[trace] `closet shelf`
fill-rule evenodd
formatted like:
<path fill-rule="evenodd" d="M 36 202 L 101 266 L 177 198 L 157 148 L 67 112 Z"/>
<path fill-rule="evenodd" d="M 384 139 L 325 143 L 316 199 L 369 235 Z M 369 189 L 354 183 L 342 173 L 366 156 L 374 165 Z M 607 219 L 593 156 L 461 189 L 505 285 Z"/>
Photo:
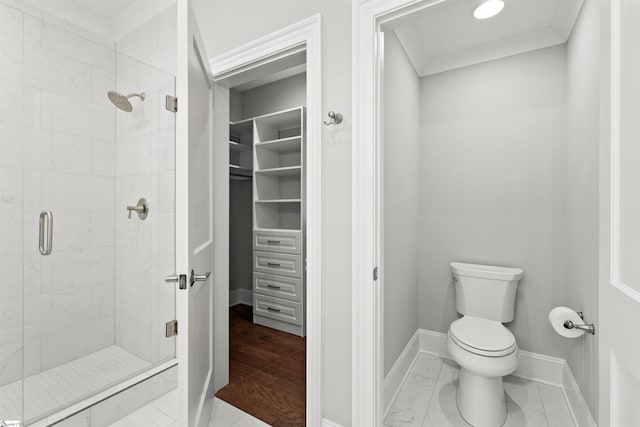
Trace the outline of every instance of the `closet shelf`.
<path fill-rule="evenodd" d="M 253 119 L 252 118 L 234 122 L 229 122 L 230 128 L 230 135 L 239 135 L 251 132 L 253 131 Z"/>
<path fill-rule="evenodd" d="M 262 142 L 256 144 L 256 147 L 259 148 L 267 149 L 274 152 L 278 152 L 299 151 L 301 147 L 301 136 L 296 136 L 292 137 L 284 138 Z"/>
<path fill-rule="evenodd" d="M 253 171 L 252 170 L 247 168 L 241 167 L 237 165 L 230 164 L 229 166 L 229 170 L 230 174 L 238 176 L 241 176 L 252 177 L 253 173 Z"/>
<path fill-rule="evenodd" d="M 234 141 L 229 141 L 229 147 L 231 151 L 234 151 L 239 152 L 251 150 L 251 147 Z"/>
<path fill-rule="evenodd" d="M 271 199 L 259 200 L 255 200 L 255 203 L 300 203 L 301 199 L 297 198 L 299 199 Z"/>
<path fill-rule="evenodd" d="M 301 166 L 289 166 L 287 167 L 272 168 L 268 169 L 256 170 L 256 174 L 261 174 L 275 176 L 283 176 L 300 175 L 302 170 Z"/>

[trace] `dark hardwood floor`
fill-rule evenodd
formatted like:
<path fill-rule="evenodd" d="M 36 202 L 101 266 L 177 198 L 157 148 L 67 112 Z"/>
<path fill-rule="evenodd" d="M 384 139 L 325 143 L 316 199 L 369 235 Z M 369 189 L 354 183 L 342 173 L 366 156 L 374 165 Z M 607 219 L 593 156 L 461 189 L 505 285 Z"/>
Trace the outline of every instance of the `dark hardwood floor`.
<path fill-rule="evenodd" d="M 217 393 L 217 397 L 275 427 L 300 427 L 305 425 L 305 355 L 306 343 L 304 338 L 269 328 L 253 324 L 252 319 L 252 307 L 244 305 L 237 305 L 230 308 L 230 383 Z"/>

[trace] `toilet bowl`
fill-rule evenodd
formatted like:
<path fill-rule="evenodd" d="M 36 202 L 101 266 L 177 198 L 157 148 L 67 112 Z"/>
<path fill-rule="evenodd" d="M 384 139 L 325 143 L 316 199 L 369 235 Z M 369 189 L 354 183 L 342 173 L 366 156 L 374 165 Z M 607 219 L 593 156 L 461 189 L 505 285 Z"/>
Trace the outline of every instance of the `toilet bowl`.
<path fill-rule="evenodd" d="M 501 427 L 507 416 L 503 382 L 503 376 L 511 374 L 519 365 L 519 352 L 515 337 L 502 323 L 513 321 L 515 309 L 516 286 L 524 272 L 520 269 L 452 262 L 451 267 L 456 295 L 456 309 L 463 317 L 452 322 L 448 332 L 448 349 L 452 357 L 461 367 L 456 400 L 459 412 L 468 423 L 475 427 Z"/>
<path fill-rule="evenodd" d="M 453 359 L 461 366 L 457 397 L 457 406 L 462 417 L 470 424 L 475 427 L 500 427 L 504 422 L 507 415 L 503 383 L 503 376 L 511 374 L 517 367 L 519 363 L 519 355 L 518 348 L 512 333 L 499 322 L 466 316 L 453 322 L 448 333 L 448 349 Z"/>

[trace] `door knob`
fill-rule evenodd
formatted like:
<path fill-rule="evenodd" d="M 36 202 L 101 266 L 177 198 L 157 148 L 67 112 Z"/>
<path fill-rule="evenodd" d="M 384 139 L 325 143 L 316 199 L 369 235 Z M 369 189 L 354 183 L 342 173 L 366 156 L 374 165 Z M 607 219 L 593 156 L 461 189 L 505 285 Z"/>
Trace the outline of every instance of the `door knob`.
<path fill-rule="evenodd" d="M 194 270 L 192 268 L 190 275 L 190 286 L 192 286 L 197 282 L 202 282 L 207 281 L 211 273 L 209 272 L 206 273 L 201 275 L 196 274 Z"/>
<path fill-rule="evenodd" d="M 173 273 L 165 277 L 165 281 L 168 283 L 178 283 L 179 285 L 179 289 L 186 289 L 186 275 L 183 274 L 181 275 Z"/>

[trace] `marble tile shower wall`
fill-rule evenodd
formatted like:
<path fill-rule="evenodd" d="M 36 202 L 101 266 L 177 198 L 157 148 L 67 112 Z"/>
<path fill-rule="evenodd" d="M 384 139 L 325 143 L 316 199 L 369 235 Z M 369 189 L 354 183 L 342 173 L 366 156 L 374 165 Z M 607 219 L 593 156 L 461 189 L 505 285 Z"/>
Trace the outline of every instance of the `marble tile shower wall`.
<path fill-rule="evenodd" d="M 115 260 L 115 112 L 105 96 L 107 89 L 115 86 L 116 72 L 115 45 L 16 0 L 0 0 L 0 161 L 0 268 L 4 275 L 0 291 L 0 385 L 20 379 L 24 351 L 24 375 L 30 375 L 114 344 Z M 38 214 L 46 208 L 54 213 L 54 251 L 45 258 L 38 253 Z M 24 350 L 22 345 L 22 324 L 24 320 Z"/>
<path fill-rule="evenodd" d="M 121 93 L 146 92 L 145 101 L 134 100 L 134 110 L 130 113 L 117 111 L 116 179 L 116 344 L 150 363 L 154 363 L 175 355 L 175 338 L 166 339 L 164 335 L 165 323 L 175 318 L 175 286 L 164 283 L 164 277 L 174 271 L 175 115 L 165 110 L 165 95 L 175 95 L 176 31 L 176 8 L 172 7 L 117 42 L 117 86 Z M 141 222 L 135 214 L 129 220 L 124 206 L 135 204 L 142 196 L 148 200 L 151 209 L 148 218 Z"/>

